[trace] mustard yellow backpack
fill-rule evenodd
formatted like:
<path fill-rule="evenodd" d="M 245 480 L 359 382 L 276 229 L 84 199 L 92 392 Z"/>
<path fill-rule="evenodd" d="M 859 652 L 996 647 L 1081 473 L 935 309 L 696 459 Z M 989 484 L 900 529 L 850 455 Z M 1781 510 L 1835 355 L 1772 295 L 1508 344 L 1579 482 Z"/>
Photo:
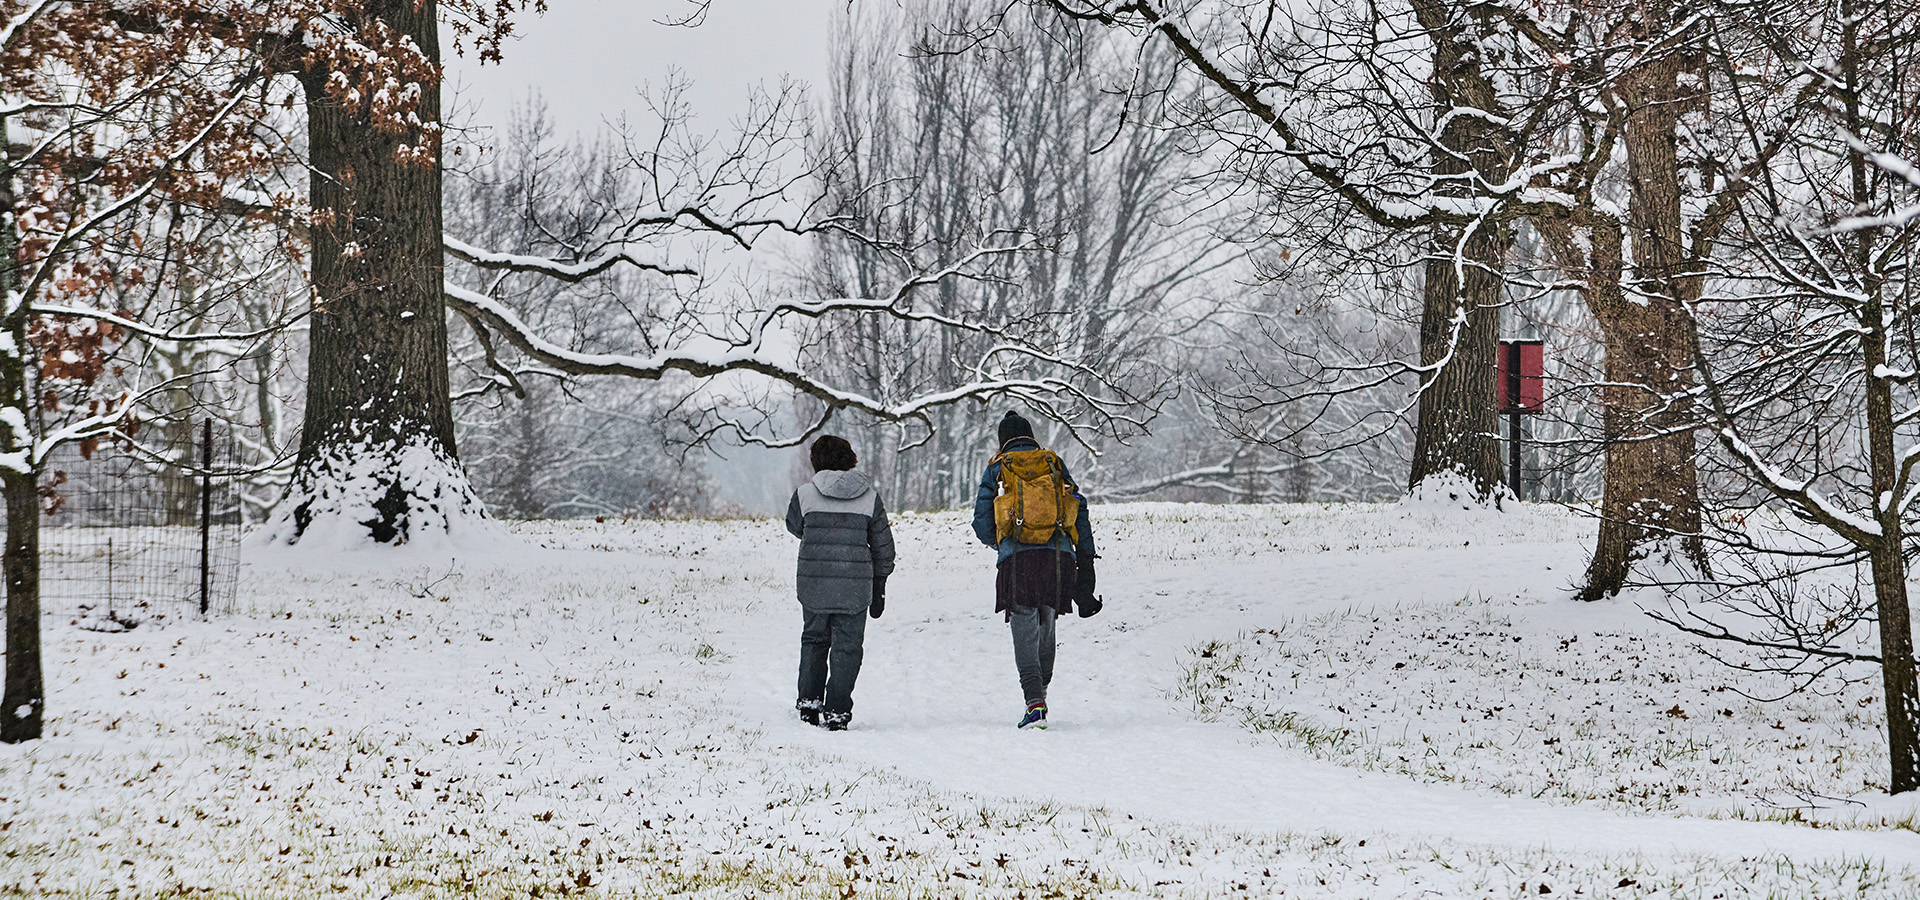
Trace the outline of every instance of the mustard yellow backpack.
<path fill-rule="evenodd" d="M 1004 452 L 992 461 L 999 464 L 999 493 L 994 502 L 996 543 L 1012 537 L 1025 544 L 1047 544 L 1058 530 L 1065 530 L 1071 542 L 1078 543 L 1077 522 L 1081 502 L 1065 475 L 1065 469 L 1056 453 L 1043 449 Z"/>

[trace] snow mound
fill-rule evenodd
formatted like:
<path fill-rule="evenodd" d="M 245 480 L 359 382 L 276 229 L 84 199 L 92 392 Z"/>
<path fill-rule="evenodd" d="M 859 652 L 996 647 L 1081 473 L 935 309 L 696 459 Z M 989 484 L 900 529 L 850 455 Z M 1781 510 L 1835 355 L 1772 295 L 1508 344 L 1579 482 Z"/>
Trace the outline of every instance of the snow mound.
<path fill-rule="evenodd" d="M 1497 511 L 1516 498 L 1507 487 L 1501 486 L 1491 494 L 1484 494 L 1464 475 L 1456 471 L 1435 474 L 1414 485 L 1400 505 L 1407 508 L 1434 511 L 1486 512 Z"/>
<path fill-rule="evenodd" d="M 485 511 L 461 466 L 419 439 L 396 448 L 358 445 L 330 449 L 296 471 L 295 482 L 270 519 L 247 539 L 249 554 L 298 545 L 304 556 L 319 553 L 353 553 L 383 545 L 409 547 L 408 555 L 426 558 L 480 555 L 519 547 L 519 542 Z"/>

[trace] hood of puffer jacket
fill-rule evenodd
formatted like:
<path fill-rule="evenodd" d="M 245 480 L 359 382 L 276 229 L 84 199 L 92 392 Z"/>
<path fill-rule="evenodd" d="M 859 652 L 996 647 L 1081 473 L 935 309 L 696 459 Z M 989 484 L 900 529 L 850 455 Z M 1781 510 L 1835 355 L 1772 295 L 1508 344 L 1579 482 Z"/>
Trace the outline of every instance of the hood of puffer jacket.
<path fill-rule="evenodd" d="M 870 489 L 873 483 L 872 478 L 865 473 L 855 470 L 824 470 L 816 473 L 811 482 L 821 494 L 829 498 L 843 500 L 855 499 Z"/>

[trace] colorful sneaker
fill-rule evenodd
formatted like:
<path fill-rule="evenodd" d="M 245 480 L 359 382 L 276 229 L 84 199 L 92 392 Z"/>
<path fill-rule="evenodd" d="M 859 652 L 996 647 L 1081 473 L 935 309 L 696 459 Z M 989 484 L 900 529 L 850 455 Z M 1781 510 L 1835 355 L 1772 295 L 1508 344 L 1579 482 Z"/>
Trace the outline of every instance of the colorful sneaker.
<path fill-rule="evenodd" d="M 805 724 L 817 726 L 821 724 L 821 717 L 824 703 L 820 700 L 800 700 L 795 703 L 800 718 Z"/>
<path fill-rule="evenodd" d="M 851 715 L 847 712 L 834 712 L 829 711 L 821 713 L 821 724 L 827 731 L 844 731 L 849 727 Z"/>
<path fill-rule="evenodd" d="M 1046 722 L 1047 708 L 1044 701 L 1035 701 L 1027 706 L 1025 714 L 1017 727 L 1023 729 L 1031 728 L 1045 730 L 1047 726 Z"/>

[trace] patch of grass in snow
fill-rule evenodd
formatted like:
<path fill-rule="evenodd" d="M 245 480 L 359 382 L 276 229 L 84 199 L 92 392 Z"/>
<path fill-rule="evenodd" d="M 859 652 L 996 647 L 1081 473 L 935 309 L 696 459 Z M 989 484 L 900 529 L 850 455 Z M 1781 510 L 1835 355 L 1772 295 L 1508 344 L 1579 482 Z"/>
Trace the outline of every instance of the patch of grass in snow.
<path fill-rule="evenodd" d="M 1573 630 L 1523 619 L 1539 606 L 1471 598 L 1450 606 L 1355 611 L 1285 622 L 1191 648 L 1177 692 L 1207 718 L 1237 720 L 1251 731 L 1274 734 L 1321 758 L 1369 770 L 1478 785 L 1513 794 L 1631 808 L 1856 828 L 1914 828 L 1913 814 L 1874 815 L 1849 798 L 1883 794 L 1886 758 L 1874 685 L 1836 682 L 1828 694 L 1802 693 L 1772 704 L 1751 699 L 1775 686 L 1714 662 L 1656 627 L 1645 632 Z"/>
<path fill-rule="evenodd" d="M 721 730 L 659 735 L 642 764 L 614 779 L 520 763 L 506 782 L 489 779 L 486 743 L 399 742 L 349 767 L 302 775 L 307 754 L 338 762 L 364 741 L 271 728 L 149 763 L 141 753 L 67 754 L 0 767 L 0 897 L 308 898 L 317 896 L 528 897 L 780 896 L 785 897 L 1090 897 L 1131 886 L 1099 859 L 1113 829 L 1072 828 L 1084 819 L 1051 805 L 955 803 L 885 773 L 859 773 L 849 781 L 820 781 L 819 761 L 796 749 L 776 753 L 759 734 Z M 47 791 L 23 807 L 8 800 L 39 785 Z M 487 786 L 476 793 L 457 789 L 477 779 Z M 531 794 L 506 790 L 517 779 Z"/>
<path fill-rule="evenodd" d="M 1876 861 L 1797 862 L 1777 856 L 1734 860 L 1705 858 L 1609 860 L 1598 864 L 1560 854 L 1531 854 L 1517 858 L 1509 852 L 1476 848 L 1433 848 L 1433 860 L 1461 874 L 1461 888 L 1452 897 L 1498 898 L 1587 897 L 1681 900 L 1795 900 L 1799 898 L 1874 897 L 1896 898 L 1912 896 L 1912 874 L 1903 870 L 1890 871 Z"/>
<path fill-rule="evenodd" d="M 1277 733 L 1285 735 L 1294 745 L 1329 756 L 1357 749 L 1353 736 L 1350 729 L 1325 726 L 1295 711 L 1273 712 L 1233 706 L 1231 694 L 1224 691 L 1247 671 L 1246 658 L 1227 642 L 1212 639 L 1191 649 L 1191 664 L 1182 667 L 1181 680 L 1173 692 L 1174 698 L 1189 700 L 1197 716 L 1206 721 L 1219 721 L 1224 715 L 1236 718 L 1243 727 L 1255 733 Z"/>

